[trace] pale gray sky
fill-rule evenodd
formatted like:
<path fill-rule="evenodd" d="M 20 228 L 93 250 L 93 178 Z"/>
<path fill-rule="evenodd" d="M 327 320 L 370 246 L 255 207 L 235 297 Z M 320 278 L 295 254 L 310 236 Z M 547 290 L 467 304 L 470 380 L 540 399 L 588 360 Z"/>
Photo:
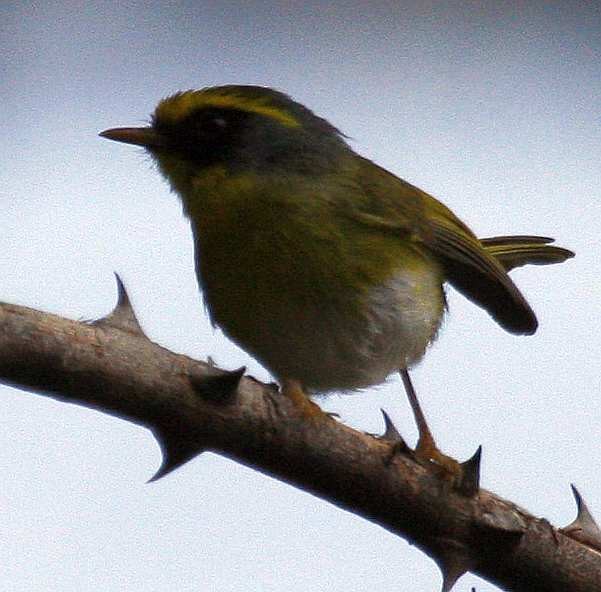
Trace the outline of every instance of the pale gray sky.
<path fill-rule="evenodd" d="M 286 91 L 350 135 L 357 150 L 443 200 L 481 235 L 538 233 L 576 251 L 577 258 L 559 267 L 519 269 L 514 276 L 540 318 L 540 332 L 529 338 L 507 335 L 483 312 L 451 290 L 450 311 L 442 335 L 413 376 L 441 448 L 463 460 L 483 444 L 483 486 L 562 526 L 571 521 L 575 511 L 568 484 L 574 482 L 601 519 L 601 481 L 598 474 L 601 453 L 600 340 L 601 14 L 597 3 L 497 2 L 385 2 L 164 2 L 162 10 L 144 2 L 4 2 L 0 5 L 1 130 L 5 145 L 0 155 L 0 299 L 75 318 L 92 319 L 107 313 L 115 301 L 114 271 L 121 273 L 147 335 L 165 347 L 232 368 L 245 364 L 255 376 L 266 374 L 240 350 L 209 328 L 194 279 L 190 233 L 179 204 L 139 150 L 98 139 L 100 129 L 144 122 L 158 100 L 176 90 L 227 83 L 259 83 Z M 111 590 L 260 592 L 330 590 L 438 590 L 441 576 L 431 561 L 400 538 L 309 495 L 215 455 L 205 454 L 156 484 L 144 484 L 160 464 L 158 447 L 147 431 L 112 417 L 0 386 L 0 502 L 3 536 L 0 545 L 0 587 L 14 592 Z M 397 380 L 354 397 L 332 396 L 325 405 L 352 426 L 374 432 L 383 430 L 379 407 L 386 408 L 406 438 L 415 439 L 415 428 Z M 490 592 L 497 588 L 467 574 L 456 590 Z"/>

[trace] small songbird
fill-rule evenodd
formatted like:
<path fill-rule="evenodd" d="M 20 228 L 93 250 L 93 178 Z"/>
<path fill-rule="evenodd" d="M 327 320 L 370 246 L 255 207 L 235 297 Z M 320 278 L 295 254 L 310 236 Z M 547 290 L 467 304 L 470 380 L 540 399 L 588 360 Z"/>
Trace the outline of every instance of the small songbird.
<path fill-rule="evenodd" d="M 444 288 L 446 281 L 487 312 L 509 333 L 531 335 L 538 329 L 535 314 L 507 272 L 520 265 L 560 263 L 574 255 L 569 250 L 549 245 L 553 239 L 535 236 L 508 236 L 480 239 L 440 201 L 354 152 L 338 129 L 286 95 L 266 87 L 229 85 L 175 93 L 158 104 L 147 127 L 113 128 L 100 133 L 105 138 L 145 147 L 182 201 L 193 231 L 198 279 L 212 323 L 264 365 L 280 382 L 283 390 L 314 422 L 327 417 L 305 396 L 361 389 L 383 382 L 392 372 L 400 371 L 418 424 L 418 457 L 454 472 L 456 463 L 437 449 L 410 382 L 407 369 L 420 360 L 438 332 L 446 307 Z"/>

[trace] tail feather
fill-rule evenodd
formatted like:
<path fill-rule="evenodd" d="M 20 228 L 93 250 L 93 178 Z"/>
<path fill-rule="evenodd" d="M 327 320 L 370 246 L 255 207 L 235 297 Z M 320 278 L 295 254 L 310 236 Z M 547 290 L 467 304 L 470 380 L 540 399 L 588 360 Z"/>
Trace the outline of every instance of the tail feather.
<path fill-rule="evenodd" d="M 530 264 L 537 265 L 546 265 L 560 263 L 575 256 L 573 252 L 564 248 L 550 245 L 554 239 L 536 236 L 500 236 L 480 239 L 481 243 L 489 254 L 495 257 L 508 272 L 517 267 Z"/>

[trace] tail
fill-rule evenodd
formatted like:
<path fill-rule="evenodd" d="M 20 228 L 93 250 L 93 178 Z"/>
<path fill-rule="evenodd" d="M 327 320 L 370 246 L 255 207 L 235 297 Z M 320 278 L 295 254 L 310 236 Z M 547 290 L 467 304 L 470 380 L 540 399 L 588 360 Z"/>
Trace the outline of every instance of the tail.
<path fill-rule="evenodd" d="M 488 253 L 494 257 L 508 271 L 520 266 L 531 264 L 536 265 L 546 265 L 560 263 L 575 256 L 572 251 L 559 247 L 550 245 L 555 239 L 536 236 L 503 236 L 479 239 L 482 245 Z"/>

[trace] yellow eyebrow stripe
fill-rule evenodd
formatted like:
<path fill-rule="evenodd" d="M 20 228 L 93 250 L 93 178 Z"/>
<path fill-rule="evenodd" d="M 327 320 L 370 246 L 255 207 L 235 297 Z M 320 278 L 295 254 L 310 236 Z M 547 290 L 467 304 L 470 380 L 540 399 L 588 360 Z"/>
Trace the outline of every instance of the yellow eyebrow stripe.
<path fill-rule="evenodd" d="M 230 108 L 259 114 L 271 118 L 288 127 L 300 127 L 300 122 L 288 112 L 271 104 L 264 98 L 249 98 L 234 94 L 227 94 L 206 90 L 197 91 L 186 91 L 167 98 L 160 102 L 155 111 L 155 118 L 162 121 L 176 122 L 184 118 L 190 113 L 196 109 L 213 107 L 218 108 Z"/>

